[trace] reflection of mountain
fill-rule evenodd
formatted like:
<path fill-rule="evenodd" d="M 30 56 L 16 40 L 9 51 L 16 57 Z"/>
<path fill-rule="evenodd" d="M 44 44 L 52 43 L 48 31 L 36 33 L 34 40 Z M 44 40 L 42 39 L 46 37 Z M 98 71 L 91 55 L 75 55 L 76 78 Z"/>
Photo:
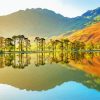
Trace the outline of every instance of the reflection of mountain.
<path fill-rule="evenodd" d="M 99 90 L 100 90 L 100 83 L 99 85 L 100 78 L 98 77 L 97 77 L 90 75 L 87 74 L 82 71 L 75 69 L 71 69 L 73 68 L 69 65 L 66 65 L 66 67 L 63 67 L 63 64 L 59 63 L 58 64 L 53 62 L 52 64 L 45 64 L 44 66 L 36 67 L 35 67 L 34 63 L 33 63 L 36 58 L 35 55 L 30 58 L 32 58 L 31 60 L 31 64 L 26 68 L 22 70 L 16 69 L 11 68 L 13 67 L 7 67 L 0 70 L 0 83 L 7 84 L 17 87 L 21 89 L 34 90 L 39 90 L 37 91 L 43 90 L 47 90 L 52 88 L 65 82 L 71 81 L 75 81 L 83 84 L 87 86 L 88 87 L 93 88 Z"/>
<path fill-rule="evenodd" d="M 93 21 L 96 16 L 100 15 L 100 8 L 98 8 L 92 11 L 92 10 L 85 13 L 81 16 L 73 18 L 68 18 L 61 16 L 63 15 L 57 14 L 54 12 L 46 9 L 42 9 L 38 8 L 39 9 L 28 9 L 24 11 L 22 10 L 12 14 L 5 16 L 1 16 L 0 19 L 0 33 L 4 35 L 8 35 L 9 32 L 9 36 L 10 35 L 18 33 L 16 34 L 22 34 L 26 35 L 31 34 L 29 35 L 48 36 L 46 37 L 51 36 L 58 35 L 65 32 L 69 31 L 76 30 L 84 28 L 86 24 L 92 21 Z"/>
<path fill-rule="evenodd" d="M 100 64 L 100 60 L 99 62 L 100 58 L 100 53 L 99 52 L 95 53 L 89 53 L 91 54 L 86 53 L 81 55 L 79 55 L 73 58 L 75 59 L 70 61 L 70 65 L 74 66 L 76 68 L 80 69 L 89 74 L 100 77 L 100 66 L 99 68 Z M 85 57 L 82 57 L 83 56 Z"/>

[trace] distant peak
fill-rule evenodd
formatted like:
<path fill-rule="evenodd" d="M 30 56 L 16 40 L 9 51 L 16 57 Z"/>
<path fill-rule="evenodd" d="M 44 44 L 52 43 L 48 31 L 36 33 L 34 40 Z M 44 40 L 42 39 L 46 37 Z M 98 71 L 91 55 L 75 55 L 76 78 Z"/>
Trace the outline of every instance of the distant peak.
<path fill-rule="evenodd" d="M 89 10 L 85 13 L 81 16 L 85 16 L 83 17 L 91 16 L 95 16 L 100 14 L 100 7 L 97 8 L 93 10 Z"/>

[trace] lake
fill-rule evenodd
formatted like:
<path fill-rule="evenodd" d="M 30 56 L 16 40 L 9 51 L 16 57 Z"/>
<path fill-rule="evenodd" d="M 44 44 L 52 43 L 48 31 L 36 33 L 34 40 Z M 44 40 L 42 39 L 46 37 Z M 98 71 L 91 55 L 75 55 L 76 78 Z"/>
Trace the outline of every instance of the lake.
<path fill-rule="evenodd" d="M 37 53 L 29 54 L 15 53 L 1 54 L 0 57 L 0 100 L 100 100 L 100 52 L 80 52 L 82 53 L 74 52 L 63 53 L 61 52 L 53 52 L 49 53 Z"/>

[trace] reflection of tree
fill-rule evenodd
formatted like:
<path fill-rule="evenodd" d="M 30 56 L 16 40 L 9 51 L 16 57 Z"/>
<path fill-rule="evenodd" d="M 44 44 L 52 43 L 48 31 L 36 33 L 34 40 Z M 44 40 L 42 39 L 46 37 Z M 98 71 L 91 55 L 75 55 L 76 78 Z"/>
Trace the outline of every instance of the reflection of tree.
<path fill-rule="evenodd" d="M 84 64 L 84 61 L 88 61 L 91 65 L 93 62 L 95 57 L 97 56 L 97 58 L 100 54 L 100 53 L 95 52 L 97 53 L 90 52 L 92 53 L 80 52 L 63 52 L 59 51 L 61 52 L 51 52 L 48 57 L 48 62 L 51 63 L 60 63 L 64 64 L 73 63 L 74 62 L 76 64 Z"/>
<path fill-rule="evenodd" d="M 63 62 L 65 63 L 69 63 L 69 52 L 64 52 L 64 57 Z"/>
<path fill-rule="evenodd" d="M 19 53 L 17 56 L 14 52 L 14 58 L 12 66 L 14 68 L 21 68 L 22 69 L 30 64 L 30 58 L 28 54 L 25 54 Z"/>
<path fill-rule="evenodd" d="M 0 68 L 6 67 L 5 66 L 5 62 L 4 55 L 2 54 L 0 54 Z"/>
<path fill-rule="evenodd" d="M 36 56 L 37 54 L 35 65 L 37 67 L 41 65 L 45 65 L 45 53 L 37 53 Z"/>
<path fill-rule="evenodd" d="M 87 60 L 88 62 L 88 63 L 92 64 L 94 56 L 99 55 L 99 53 L 95 53 L 91 52 L 92 53 L 75 52 L 64 52 L 60 51 L 58 52 L 42 53 L 36 53 L 36 57 L 35 66 L 37 66 L 44 65 L 49 62 L 50 63 L 58 63 L 67 64 L 71 62 L 75 62 L 77 64 L 82 64 L 83 62 L 83 60 Z M 30 60 L 30 54 L 16 53 L 18 54 L 14 53 L 10 53 L 6 54 L 2 54 L 0 57 L 0 64 L 2 68 L 4 65 L 8 66 L 12 66 L 14 68 L 22 68 L 22 69 L 27 66 L 31 63 Z"/>
<path fill-rule="evenodd" d="M 30 58 L 29 54 L 24 54 L 20 53 L 18 54 L 14 53 L 10 53 L 8 54 L 2 54 L 0 57 L 0 67 L 11 66 L 14 68 L 23 68 L 29 65 L 30 63 Z"/>
<path fill-rule="evenodd" d="M 55 59 L 55 62 L 58 63 L 58 62 L 61 63 L 59 62 L 65 63 L 69 63 L 68 58 L 68 52 L 60 51 L 61 52 L 57 52 L 54 59 Z"/>
<path fill-rule="evenodd" d="M 51 54 L 50 52 L 49 59 L 49 63 L 51 63 L 52 65 L 53 62 L 58 63 L 60 62 L 60 60 L 57 52 L 52 52 Z"/>
<path fill-rule="evenodd" d="M 48 61 L 49 63 L 53 63 L 54 62 L 54 63 L 61 63 L 62 61 L 63 63 L 69 63 L 68 53 L 66 52 L 65 54 L 64 52 L 51 52 L 51 53 L 49 53 L 48 57 L 46 56 L 46 58 L 48 58 Z M 41 64 L 41 60 L 40 59 L 41 59 L 40 53 L 37 54 L 37 63 L 36 64 L 37 66 L 39 66 L 39 64 Z M 42 56 L 42 61 L 43 61 L 43 59 L 45 59 L 45 58 L 43 58 L 44 56 Z M 44 60 L 45 63 L 45 60 Z M 42 55 L 44 55 L 42 54 Z"/>
<path fill-rule="evenodd" d="M 76 63 L 81 63 L 82 61 L 83 58 L 84 60 L 84 53 L 82 52 L 71 52 L 70 55 L 70 60 L 72 60 Z"/>
<path fill-rule="evenodd" d="M 30 63 L 31 57 L 29 56 L 30 55 L 26 53 L 25 56 L 26 56 L 25 59 L 26 59 L 25 62 L 25 66 L 28 66 L 31 62 Z"/>
<path fill-rule="evenodd" d="M 5 65 L 7 66 L 11 66 L 12 64 L 13 59 L 13 55 L 11 54 L 5 54 Z"/>

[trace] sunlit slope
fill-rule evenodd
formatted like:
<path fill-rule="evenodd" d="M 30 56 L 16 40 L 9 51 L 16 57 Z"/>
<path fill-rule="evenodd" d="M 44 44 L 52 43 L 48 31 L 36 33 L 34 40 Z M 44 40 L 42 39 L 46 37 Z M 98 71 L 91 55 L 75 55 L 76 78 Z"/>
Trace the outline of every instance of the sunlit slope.
<path fill-rule="evenodd" d="M 84 29 L 78 31 L 69 36 L 69 38 L 71 41 L 78 40 L 84 42 L 88 43 L 87 42 L 99 43 L 100 41 L 100 22 L 95 24 L 94 24 Z"/>

